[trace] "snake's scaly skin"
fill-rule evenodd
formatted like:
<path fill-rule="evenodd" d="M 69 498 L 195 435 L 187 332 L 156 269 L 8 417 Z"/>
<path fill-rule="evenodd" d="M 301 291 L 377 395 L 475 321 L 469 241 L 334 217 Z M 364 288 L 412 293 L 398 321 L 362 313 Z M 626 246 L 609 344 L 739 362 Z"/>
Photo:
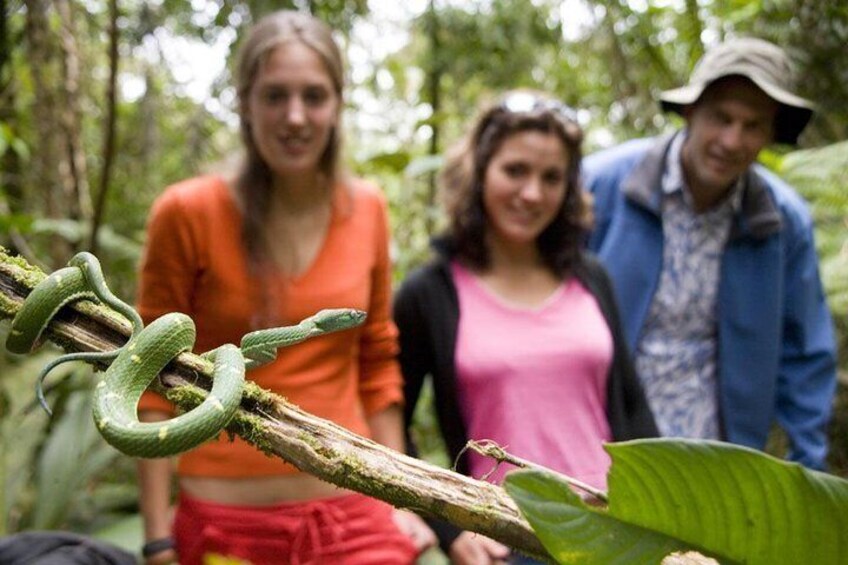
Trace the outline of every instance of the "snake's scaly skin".
<path fill-rule="evenodd" d="M 127 455 L 150 458 L 170 456 L 190 449 L 216 436 L 231 420 L 240 403 L 246 370 L 260 366 L 275 359 L 278 349 L 327 333 L 359 326 L 365 320 L 365 312 L 349 309 L 323 310 L 293 326 L 256 331 L 243 336 L 240 348 L 228 343 L 202 356 L 214 362 L 212 391 L 198 407 L 170 420 L 147 423 L 139 422 L 136 412 L 140 397 L 160 371 L 179 354 L 192 349 L 196 336 L 194 323 L 188 316 L 178 313 L 165 314 L 145 328 L 136 311 L 111 293 L 106 285 L 98 259 L 89 253 L 79 253 L 69 262 L 69 266 L 53 273 L 34 288 L 13 320 L 5 347 L 15 353 L 28 353 L 35 347 L 44 329 L 63 306 L 78 299 L 99 300 L 130 320 L 134 330 L 126 344 L 114 351 L 74 353 L 61 356 L 47 365 L 40 374 L 37 389 L 39 399 L 48 411 L 41 385 L 47 373 L 59 364 L 72 360 L 111 361 L 103 379 L 95 388 L 93 410 L 95 424 L 106 441 Z"/>

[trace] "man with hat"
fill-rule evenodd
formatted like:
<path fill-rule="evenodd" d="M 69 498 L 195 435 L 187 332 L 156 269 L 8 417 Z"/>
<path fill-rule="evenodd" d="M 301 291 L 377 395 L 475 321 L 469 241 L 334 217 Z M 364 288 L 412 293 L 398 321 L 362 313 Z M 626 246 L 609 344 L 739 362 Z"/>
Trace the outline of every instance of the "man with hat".
<path fill-rule="evenodd" d="M 661 138 L 635 140 L 591 156 L 584 161 L 584 181 L 594 196 L 596 223 L 589 244 L 609 270 L 619 302 L 627 336 L 650 406 L 664 436 L 717 439 L 762 449 L 774 421 L 784 429 L 790 442 L 789 458 L 812 468 L 824 468 L 827 451 L 826 431 L 835 387 L 835 343 L 832 324 L 819 276 L 811 219 L 805 203 L 787 184 L 755 162 L 760 150 L 771 142 L 794 144 L 812 115 L 813 104 L 792 93 L 792 67 L 784 51 L 761 39 L 744 38 L 727 41 L 709 50 L 697 64 L 687 86 L 661 93 L 662 109 L 680 114 L 687 124 L 682 130 Z"/>

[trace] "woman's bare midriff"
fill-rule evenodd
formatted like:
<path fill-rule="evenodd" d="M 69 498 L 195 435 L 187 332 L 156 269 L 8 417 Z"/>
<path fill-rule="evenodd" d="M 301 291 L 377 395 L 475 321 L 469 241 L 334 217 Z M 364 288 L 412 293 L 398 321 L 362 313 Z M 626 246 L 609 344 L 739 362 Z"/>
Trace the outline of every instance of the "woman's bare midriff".
<path fill-rule="evenodd" d="M 266 477 L 238 478 L 180 477 L 179 481 L 180 487 L 189 496 L 210 502 L 223 504 L 259 506 L 324 498 L 346 495 L 349 491 L 325 482 L 311 475 L 301 473 L 293 475 Z"/>

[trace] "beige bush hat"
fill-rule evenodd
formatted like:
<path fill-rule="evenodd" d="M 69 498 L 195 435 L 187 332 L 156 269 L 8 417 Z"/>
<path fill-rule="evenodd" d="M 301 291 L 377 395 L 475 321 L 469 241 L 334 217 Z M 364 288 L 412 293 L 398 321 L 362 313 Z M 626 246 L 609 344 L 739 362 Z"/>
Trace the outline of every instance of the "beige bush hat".
<path fill-rule="evenodd" d="M 726 41 L 707 51 L 697 63 L 686 86 L 661 92 L 660 100 L 663 110 L 682 114 L 683 108 L 696 102 L 708 85 L 720 78 L 733 75 L 743 76 L 751 80 L 770 97 L 780 104 L 775 123 L 775 142 L 793 144 L 797 143 L 797 138 L 811 118 L 815 107 L 813 103 L 794 94 L 793 67 L 785 52 L 778 46 L 764 40 L 753 38 L 739 38 Z"/>

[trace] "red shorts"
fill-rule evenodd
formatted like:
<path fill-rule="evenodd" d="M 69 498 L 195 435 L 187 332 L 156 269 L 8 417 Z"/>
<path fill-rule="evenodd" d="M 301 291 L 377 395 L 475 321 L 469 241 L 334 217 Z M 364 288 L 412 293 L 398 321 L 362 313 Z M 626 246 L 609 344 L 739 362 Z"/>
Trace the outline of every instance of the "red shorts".
<path fill-rule="evenodd" d="M 205 556 L 211 554 L 243 560 L 253 565 L 311 565 L 326 564 L 355 565 L 408 565 L 414 563 L 418 553 L 411 540 L 401 533 L 392 520 L 392 507 L 378 500 L 359 494 L 299 503 L 284 503 L 266 507 L 234 506 L 206 502 L 181 494 L 174 521 L 174 537 L 180 565 L 203 565 Z"/>

